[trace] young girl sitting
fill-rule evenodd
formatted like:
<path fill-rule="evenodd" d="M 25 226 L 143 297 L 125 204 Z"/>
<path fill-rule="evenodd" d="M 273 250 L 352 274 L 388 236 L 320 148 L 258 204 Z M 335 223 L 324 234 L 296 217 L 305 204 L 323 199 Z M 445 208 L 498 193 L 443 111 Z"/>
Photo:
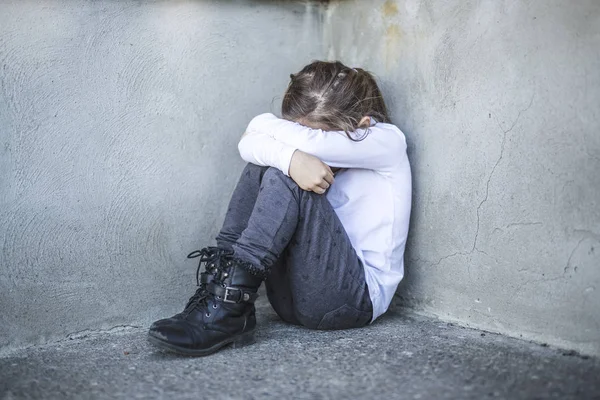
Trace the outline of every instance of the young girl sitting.
<path fill-rule="evenodd" d="M 349 68 L 339 62 L 321 62 L 317 60 L 292 76 L 282 103 L 282 120 L 271 114 L 261 114 L 251 121 L 239 144 L 240 155 L 248 162 L 234 191 L 216 246 L 193 252 L 188 257 L 199 257 L 197 276 L 198 288 L 180 314 L 154 322 L 149 331 L 149 340 L 157 346 L 184 354 L 201 356 L 211 354 L 228 344 L 241 345 L 252 343 L 256 323 L 254 302 L 260 285 L 265 280 L 268 299 L 278 315 L 285 321 L 312 329 L 345 329 L 366 326 L 386 311 L 403 276 L 403 256 L 408 230 L 411 201 L 411 177 L 404 134 L 389 119 L 381 93 L 373 77 L 365 70 Z M 199 274 L 203 262 L 206 268 Z"/>

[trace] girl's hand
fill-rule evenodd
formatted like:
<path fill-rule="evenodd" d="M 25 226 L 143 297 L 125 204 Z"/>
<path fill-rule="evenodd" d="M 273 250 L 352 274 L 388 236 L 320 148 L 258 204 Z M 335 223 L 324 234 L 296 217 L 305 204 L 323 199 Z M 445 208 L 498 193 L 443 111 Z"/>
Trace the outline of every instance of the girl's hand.
<path fill-rule="evenodd" d="M 312 191 L 318 194 L 324 194 L 334 181 L 334 176 L 330 167 L 316 157 L 296 149 L 292 157 L 289 168 L 289 175 L 301 189 L 308 191 Z"/>

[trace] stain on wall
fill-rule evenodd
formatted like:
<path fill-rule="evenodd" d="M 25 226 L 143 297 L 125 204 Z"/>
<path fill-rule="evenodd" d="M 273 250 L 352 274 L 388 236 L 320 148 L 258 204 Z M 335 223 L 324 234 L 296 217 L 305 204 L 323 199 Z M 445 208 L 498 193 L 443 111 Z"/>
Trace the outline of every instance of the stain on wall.
<path fill-rule="evenodd" d="M 402 37 L 402 32 L 400 26 L 397 24 L 391 24 L 386 27 L 384 39 L 385 41 L 385 65 L 387 70 L 390 70 L 396 66 L 396 63 L 400 61 L 396 51 L 395 51 L 400 45 Z"/>
<path fill-rule="evenodd" d="M 393 0 L 387 0 L 383 5 L 382 9 L 385 17 L 392 17 L 398 14 L 398 7 L 395 1 Z"/>

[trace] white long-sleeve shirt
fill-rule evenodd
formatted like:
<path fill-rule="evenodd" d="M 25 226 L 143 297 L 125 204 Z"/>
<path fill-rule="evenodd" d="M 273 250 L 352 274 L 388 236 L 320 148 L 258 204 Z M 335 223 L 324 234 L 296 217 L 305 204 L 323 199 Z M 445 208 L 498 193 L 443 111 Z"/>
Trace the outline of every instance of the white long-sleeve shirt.
<path fill-rule="evenodd" d="M 411 206 L 411 173 L 406 151 L 406 142 L 403 134 L 395 125 L 384 123 L 373 123 L 364 139 L 357 142 L 350 140 L 344 132 L 326 131 L 309 128 L 299 124 L 278 118 L 272 114 L 262 114 L 252 120 L 238 146 L 241 157 L 247 162 L 258 165 L 275 167 L 287 175 L 293 152 L 299 150 L 317 157 L 329 166 L 344 169 L 336 174 L 335 181 L 326 194 L 329 201 L 343 225 L 365 269 L 365 275 L 373 308 L 373 321 L 386 311 L 404 274 L 404 252 L 408 231 Z M 361 138 L 364 132 L 359 132 Z"/>

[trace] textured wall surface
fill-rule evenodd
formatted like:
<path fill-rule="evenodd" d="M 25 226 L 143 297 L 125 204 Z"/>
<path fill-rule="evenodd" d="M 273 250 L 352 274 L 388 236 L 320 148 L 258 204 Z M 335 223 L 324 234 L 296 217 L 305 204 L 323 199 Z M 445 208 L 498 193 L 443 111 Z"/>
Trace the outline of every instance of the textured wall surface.
<path fill-rule="evenodd" d="M 332 2 L 325 24 L 325 37 L 330 56 L 370 69 L 382 79 L 394 120 L 407 134 L 415 184 L 412 230 L 407 257 L 407 278 L 399 292 L 405 303 L 432 315 L 494 331 L 541 341 L 600 355 L 600 2 L 594 0 L 500 1 L 371 0 Z"/>
<path fill-rule="evenodd" d="M 308 60 L 322 56 L 317 11 L 312 6 L 286 1 L 174 1 L 17 1 L 0 1 L 0 265 L 0 349 L 64 338 L 73 333 L 128 324 L 146 324 L 155 318 L 176 312 L 194 291 L 195 266 L 184 258 L 188 252 L 212 242 L 242 165 L 235 144 L 252 116 L 276 108 L 291 72 L 298 70 Z"/>
<path fill-rule="evenodd" d="M 178 310 L 193 290 L 194 264 L 185 260 L 186 253 L 213 241 L 241 165 L 235 145 L 249 117 L 276 107 L 290 72 L 323 55 L 370 69 L 380 77 L 395 121 L 407 134 L 414 173 L 414 211 L 407 257 L 407 277 L 399 292 L 405 304 L 427 313 L 474 326 L 600 355 L 600 123 L 600 4 L 595 0 L 501 1 L 352 0 L 329 3 L 325 16 L 314 6 L 287 1 L 32 1 L 0 2 L 0 350 L 128 324 L 141 325 Z"/>

